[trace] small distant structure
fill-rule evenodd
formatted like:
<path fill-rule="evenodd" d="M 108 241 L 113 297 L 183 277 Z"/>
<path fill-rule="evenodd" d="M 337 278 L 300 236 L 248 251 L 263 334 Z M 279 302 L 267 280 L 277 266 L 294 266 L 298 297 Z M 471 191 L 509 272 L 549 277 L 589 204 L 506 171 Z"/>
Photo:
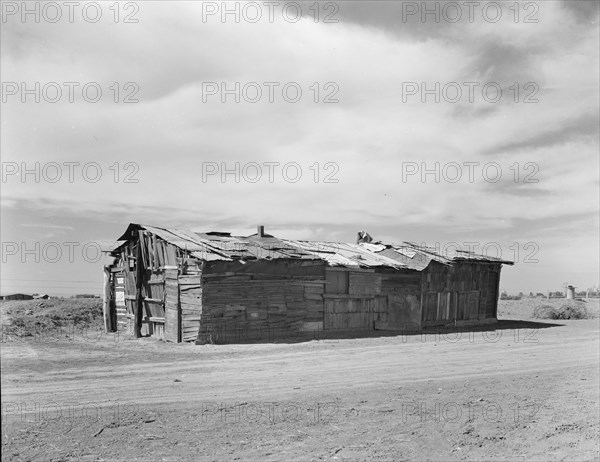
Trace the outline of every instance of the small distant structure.
<path fill-rule="evenodd" d="M 50 298 L 48 294 L 34 294 L 32 298 L 35 299 L 48 299 Z"/>
<path fill-rule="evenodd" d="M 571 299 L 571 300 L 575 299 L 575 291 L 576 287 L 571 285 L 567 285 L 566 290 L 566 299 Z"/>
<path fill-rule="evenodd" d="M 34 297 L 31 295 L 19 293 L 15 293 L 17 294 L 12 294 L 1 296 L 2 301 L 3 300 L 32 300 Z"/>

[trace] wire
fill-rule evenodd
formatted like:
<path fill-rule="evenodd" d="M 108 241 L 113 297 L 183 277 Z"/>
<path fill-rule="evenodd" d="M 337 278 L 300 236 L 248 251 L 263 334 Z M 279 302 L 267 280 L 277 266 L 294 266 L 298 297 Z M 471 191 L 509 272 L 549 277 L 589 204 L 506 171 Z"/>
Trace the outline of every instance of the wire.
<path fill-rule="evenodd" d="M 98 281 L 91 280 L 83 281 L 64 280 L 38 279 L 1 279 L 0 281 L 15 281 L 36 282 L 58 282 L 79 283 L 98 283 Z"/>

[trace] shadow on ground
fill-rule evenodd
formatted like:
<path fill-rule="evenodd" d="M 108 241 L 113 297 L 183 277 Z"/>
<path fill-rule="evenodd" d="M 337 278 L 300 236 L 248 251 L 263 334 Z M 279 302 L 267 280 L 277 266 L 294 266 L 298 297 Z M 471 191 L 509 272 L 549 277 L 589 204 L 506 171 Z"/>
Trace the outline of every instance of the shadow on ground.
<path fill-rule="evenodd" d="M 282 328 L 270 325 L 261 327 L 221 329 L 215 329 L 210 332 L 201 333 L 202 340 L 197 340 L 195 344 L 245 344 L 268 343 L 300 343 L 318 340 L 326 341 L 352 339 L 390 337 L 403 337 L 407 338 L 422 336 L 444 336 L 449 338 L 459 336 L 465 333 L 470 335 L 480 333 L 487 338 L 487 333 L 510 330 L 522 332 L 524 336 L 530 335 L 540 329 L 564 326 L 564 324 L 521 320 L 500 320 L 496 323 L 480 325 L 464 325 L 460 326 L 448 325 L 432 326 L 420 328 L 414 325 L 410 324 L 396 330 L 378 330 L 374 329 L 366 330 L 325 330 L 301 331 L 291 328 Z"/>

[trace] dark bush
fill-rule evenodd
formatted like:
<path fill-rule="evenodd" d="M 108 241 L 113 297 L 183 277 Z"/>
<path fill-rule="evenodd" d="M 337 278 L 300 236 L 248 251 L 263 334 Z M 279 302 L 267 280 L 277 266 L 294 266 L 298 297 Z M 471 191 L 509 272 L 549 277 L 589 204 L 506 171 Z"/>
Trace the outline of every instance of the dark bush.
<path fill-rule="evenodd" d="M 533 318 L 546 319 L 588 319 L 592 317 L 588 312 L 583 302 L 575 301 L 576 302 L 564 304 L 559 308 L 548 305 L 542 305 L 535 308 L 533 314 Z"/>

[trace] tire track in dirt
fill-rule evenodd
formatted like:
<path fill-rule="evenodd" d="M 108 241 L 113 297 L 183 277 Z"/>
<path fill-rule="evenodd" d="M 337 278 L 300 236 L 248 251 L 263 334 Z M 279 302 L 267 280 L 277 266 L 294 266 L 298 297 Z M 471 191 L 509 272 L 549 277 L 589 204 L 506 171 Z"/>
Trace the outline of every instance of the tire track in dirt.
<path fill-rule="evenodd" d="M 9 377 L 3 377 L 2 399 L 12 402 L 26 401 L 39 402 L 51 400 L 61 402 L 80 400 L 95 402 L 118 399 L 122 401 L 144 404 L 195 402 L 236 397 L 252 397 L 256 399 L 284 398 L 297 395 L 293 388 L 301 387 L 303 393 L 326 395 L 352 389 L 414 384 L 429 381 L 477 380 L 482 377 L 509 375 L 516 376 L 562 369 L 594 367 L 598 363 L 599 349 L 598 338 L 592 330 L 583 335 L 570 337 L 567 342 L 557 334 L 545 337 L 552 342 L 534 344 L 484 343 L 392 343 L 362 347 L 358 344 L 322 344 L 299 351 L 284 351 L 296 347 L 292 345 L 270 351 L 259 345 L 260 354 L 253 355 L 252 346 L 246 346 L 245 354 L 240 357 L 220 358 L 215 354 L 199 357 L 191 364 L 191 358 L 177 358 L 175 362 L 148 363 L 127 365 L 116 365 L 112 368 L 88 366 L 84 372 L 71 368 L 34 377 L 12 373 Z"/>

